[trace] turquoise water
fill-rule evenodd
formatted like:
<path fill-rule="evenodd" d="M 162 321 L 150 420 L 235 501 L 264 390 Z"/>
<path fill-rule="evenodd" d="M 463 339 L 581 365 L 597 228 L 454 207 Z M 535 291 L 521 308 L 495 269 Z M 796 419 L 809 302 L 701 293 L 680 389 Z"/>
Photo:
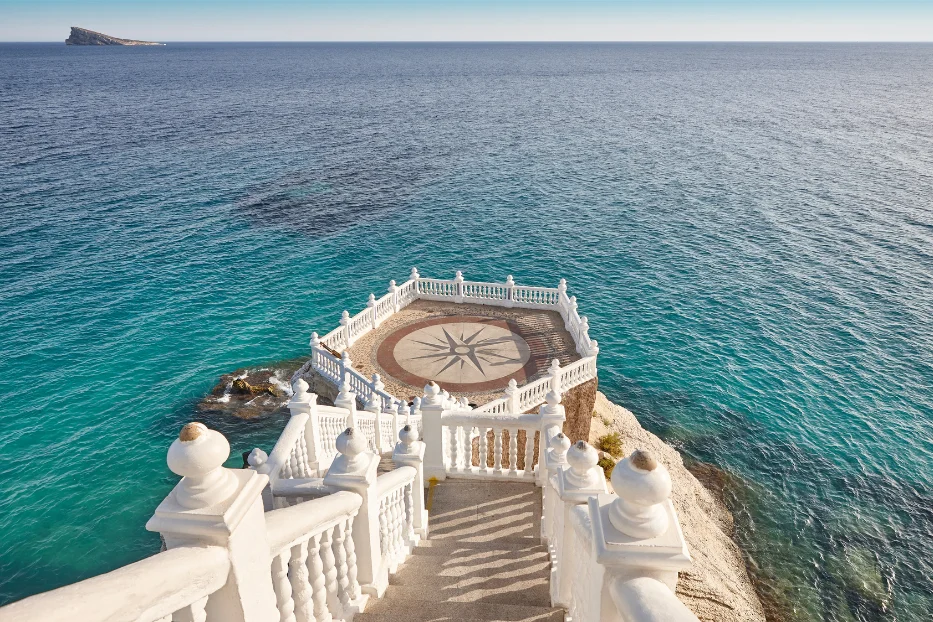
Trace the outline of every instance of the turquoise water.
<path fill-rule="evenodd" d="M 0 337 L 0 603 L 102 572 L 158 551 L 159 539 L 142 526 L 176 480 L 164 464 L 166 447 L 222 372 L 306 354 L 309 332 L 330 330 L 345 307 L 354 310 L 416 264 L 426 276 L 450 276 L 551 284 L 566 276 L 600 342 L 600 388 L 689 455 L 722 467 L 745 482 L 730 494 L 740 540 L 767 596 L 801 620 L 928 620 L 933 609 L 933 463 L 933 207 L 933 45 L 175 45 L 157 49 L 67 48 L 61 45 L 0 45 Z M 283 421 L 208 420 L 230 438 L 234 456 L 255 446 L 271 448 Z"/>

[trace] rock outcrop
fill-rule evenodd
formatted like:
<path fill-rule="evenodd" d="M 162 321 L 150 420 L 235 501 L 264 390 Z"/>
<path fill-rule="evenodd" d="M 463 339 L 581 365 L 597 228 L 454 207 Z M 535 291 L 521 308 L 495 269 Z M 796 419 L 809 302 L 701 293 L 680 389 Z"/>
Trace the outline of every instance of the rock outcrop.
<path fill-rule="evenodd" d="M 123 39 L 78 27 L 71 27 L 71 32 L 69 37 L 64 41 L 68 45 L 101 46 L 113 45 L 128 46 L 152 46 L 165 45 L 161 43 Z"/>
<path fill-rule="evenodd" d="M 702 622 L 764 622 L 766 617 L 748 573 L 741 552 L 730 536 L 733 528 L 732 516 L 724 505 L 688 471 L 679 452 L 648 431 L 644 430 L 630 411 L 609 401 L 603 393 L 597 393 L 590 438 L 592 443 L 607 434 L 616 433 L 620 435 L 625 456 L 638 448 L 647 450 L 668 468 L 673 482 L 673 501 L 694 563 L 691 569 L 681 574 L 677 589 L 678 596 L 697 616 Z"/>

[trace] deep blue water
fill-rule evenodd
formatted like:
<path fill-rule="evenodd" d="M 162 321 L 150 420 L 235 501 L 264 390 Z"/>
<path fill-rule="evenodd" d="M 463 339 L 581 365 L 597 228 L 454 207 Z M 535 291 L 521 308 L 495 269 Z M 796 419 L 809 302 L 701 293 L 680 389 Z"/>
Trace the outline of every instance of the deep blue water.
<path fill-rule="evenodd" d="M 309 332 L 330 330 L 345 307 L 354 310 L 416 264 L 426 276 L 450 276 L 458 268 L 469 278 L 552 284 L 566 276 L 600 343 L 600 389 L 690 456 L 719 465 L 745 482 L 731 490 L 738 537 L 768 598 L 791 608 L 793 620 L 929 620 L 933 609 L 933 138 L 933 45 L 258 45 L 172 45 L 162 48 L 80 48 L 45 45 L 0 45 L 0 603 L 102 572 L 158 551 L 159 539 L 142 526 L 176 479 L 163 462 L 170 440 L 223 371 L 306 354 Z M 257 445 L 270 449 L 283 421 L 209 421 L 228 435 L 236 454 Z"/>

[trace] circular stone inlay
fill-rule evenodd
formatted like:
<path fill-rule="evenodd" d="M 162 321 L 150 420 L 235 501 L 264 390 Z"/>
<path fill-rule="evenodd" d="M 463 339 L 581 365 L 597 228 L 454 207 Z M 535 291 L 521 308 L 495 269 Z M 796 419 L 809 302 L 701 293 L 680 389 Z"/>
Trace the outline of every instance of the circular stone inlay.
<path fill-rule="evenodd" d="M 387 337 L 378 347 L 377 360 L 385 371 L 406 383 L 418 386 L 433 380 L 443 387 L 458 391 L 483 390 L 504 387 L 510 378 L 515 378 L 521 382 L 525 380 L 532 350 L 513 325 L 505 320 L 467 316 L 431 318 L 402 327 Z"/>

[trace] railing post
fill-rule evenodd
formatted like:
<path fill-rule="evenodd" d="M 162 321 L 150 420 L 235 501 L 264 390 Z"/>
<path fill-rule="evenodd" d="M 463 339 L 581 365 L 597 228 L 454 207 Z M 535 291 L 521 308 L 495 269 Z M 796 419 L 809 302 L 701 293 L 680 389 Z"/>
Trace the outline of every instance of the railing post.
<path fill-rule="evenodd" d="M 446 479 L 446 471 L 444 461 L 442 414 L 445 410 L 444 401 L 440 388 L 436 383 L 432 382 L 424 387 L 424 396 L 420 405 L 422 416 L 422 437 L 425 443 L 424 476 L 429 479 L 434 478 L 441 481 Z"/>
<path fill-rule="evenodd" d="M 379 324 L 377 314 L 375 294 L 371 293 L 367 301 L 367 306 L 370 310 L 371 316 L 371 324 L 373 329 L 377 328 Z"/>
<path fill-rule="evenodd" d="M 183 478 L 160 504 L 146 525 L 147 530 L 161 533 L 168 549 L 189 545 L 214 545 L 226 547 L 230 561 L 230 571 L 226 584 L 208 599 L 206 607 L 207 618 L 235 622 L 267 622 L 280 619 L 271 578 L 271 559 L 261 496 L 269 481 L 268 477 L 250 469 L 227 469 L 222 466 L 229 456 L 231 446 L 223 436 L 200 423 L 190 423 L 183 427 L 179 436 L 168 449 L 168 467 Z"/>
<path fill-rule="evenodd" d="M 385 416 L 382 411 L 382 398 L 379 393 L 385 388 L 378 373 L 374 373 L 371 380 L 372 392 L 369 399 L 365 403 L 364 410 L 374 414 L 374 443 L 373 445 L 376 449 L 376 453 L 380 455 L 390 449 L 392 445 L 386 446 L 382 437 L 382 426 Z"/>
<path fill-rule="evenodd" d="M 508 401 L 508 406 L 510 414 L 521 414 L 520 397 L 517 382 L 513 377 L 509 382 L 504 392 L 504 396 Z"/>
<path fill-rule="evenodd" d="M 343 362 L 350 362 L 344 351 L 344 357 L 342 360 L 342 380 L 338 394 L 334 401 L 335 407 L 346 409 L 349 411 L 348 426 L 354 428 L 356 427 L 357 419 L 356 415 L 357 405 L 357 396 L 352 390 L 349 380 L 349 372 L 344 369 Z"/>
<path fill-rule="evenodd" d="M 605 586 L 642 577 L 655 578 L 674 592 L 680 571 L 686 570 L 692 563 L 671 499 L 671 479 L 667 470 L 649 452 L 638 450 L 616 464 L 611 475 L 611 483 L 616 495 L 601 494 L 588 500 L 588 508 L 597 562 L 606 568 L 608 576 Z M 678 603 L 668 602 L 672 614 L 661 616 L 666 620 L 690 619 L 674 613 L 683 612 Z"/>
<path fill-rule="evenodd" d="M 378 597 L 382 596 L 388 584 L 388 572 L 382 566 L 379 532 L 379 503 L 376 480 L 380 457 L 367 450 L 365 437 L 356 428 L 348 428 L 336 439 L 336 446 L 340 455 L 336 456 L 323 481 L 324 485 L 337 490 L 347 490 L 361 495 L 362 501 L 359 512 L 353 523 L 352 536 L 356 548 L 358 580 L 364 593 Z"/>
<path fill-rule="evenodd" d="M 553 484 L 562 507 L 553 517 L 555 521 L 553 532 L 556 561 L 556 572 L 552 573 L 551 593 L 553 605 L 568 606 L 570 603 L 570 592 L 573 578 L 570 574 L 569 556 L 585 553 L 578 551 L 570 551 L 568 545 L 573 527 L 570 521 L 570 512 L 574 506 L 587 503 L 590 497 L 607 492 L 604 472 L 597 466 L 598 452 L 582 439 L 569 448 L 566 459 L 570 468 L 558 470 L 554 478 Z"/>
<path fill-rule="evenodd" d="M 566 457 L 571 444 L 570 439 L 559 431 L 549 438 L 546 454 L 538 454 L 545 456 L 544 464 L 548 467 L 539 471 L 544 471 L 544 479 L 542 491 L 542 506 L 541 537 L 551 542 L 554 537 L 554 526 L 555 520 L 554 515 L 560 508 L 559 498 L 555 499 L 556 491 L 552 484 L 555 474 L 567 465 Z"/>
<path fill-rule="evenodd" d="M 413 483 L 412 498 L 413 525 L 416 536 L 420 538 L 428 538 L 428 513 L 426 508 L 424 486 L 425 482 L 423 465 L 425 452 L 425 444 L 417 440 L 418 435 L 411 425 L 405 425 L 398 434 L 400 441 L 396 444 L 392 459 L 395 464 L 401 466 L 410 466 L 416 469 L 416 475 Z"/>
<path fill-rule="evenodd" d="M 577 343 L 578 337 L 575 330 L 573 328 L 573 324 L 572 319 L 577 310 L 577 303 L 576 296 L 570 296 L 565 321 L 565 329 L 569 331 Z"/>
<path fill-rule="evenodd" d="M 420 293 L 419 286 L 420 276 L 418 271 L 416 267 L 412 267 L 410 275 L 409 280 L 413 281 L 413 285 L 415 294 L 416 299 Z"/>
<path fill-rule="evenodd" d="M 561 376 L 561 369 L 559 359 L 553 359 L 549 368 L 549 372 L 551 379 L 551 390 L 555 392 L 559 401 L 562 399 Z"/>
<path fill-rule="evenodd" d="M 320 439 L 319 420 L 317 416 L 317 395 L 309 391 L 309 385 L 303 378 L 299 378 L 294 384 L 292 397 L 288 404 L 291 415 L 308 414 L 308 421 L 305 426 L 304 438 L 308 454 L 308 468 L 316 473 L 319 469 Z"/>
<path fill-rule="evenodd" d="M 348 311 L 344 310 L 341 315 L 340 324 L 343 330 L 344 334 L 344 340 L 346 344 L 346 347 L 350 347 L 352 345 L 353 341 L 351 337 L 350 320 L 350 316 Z"/>
<path fill-rule="evenodd" d="M 390 280 L 389 284 L 388 291 L 391 295 L 393 303 L 393 312 L 396 313 L 400 310 L 398 290 L 395 280 Z"/>
<path fill-rule="evenodd" d="M 457 271 L 454 279 L 455 289 L 455 303 L 462 303 L 464 299 L 463 294 L 463 285 L 464 279 L 461 271 Z"/>
<path fill-rule="evenodd" d="M 514 280 L 512 275 L 508 275 L 505 283 L 506 293 L 506 297 L 505 306 L 510 308 L 514 306 L 513 291 L 515 285 Z"/>
<path fill-rule="evenodd" d="M 538 441 L 538 454 L 539 458 L 536 482 L 538 486 L 544 486 L 547 478 L 551 475 L 544 466 L 548 464 L 547 459 L 551 439 L 560 432 L 566 419 L 565 408 L 560 403 L 560 394 L 552 388 L 545 396 L 545 404 L 539 408 L 540 424 L 540 432 Z"/>

